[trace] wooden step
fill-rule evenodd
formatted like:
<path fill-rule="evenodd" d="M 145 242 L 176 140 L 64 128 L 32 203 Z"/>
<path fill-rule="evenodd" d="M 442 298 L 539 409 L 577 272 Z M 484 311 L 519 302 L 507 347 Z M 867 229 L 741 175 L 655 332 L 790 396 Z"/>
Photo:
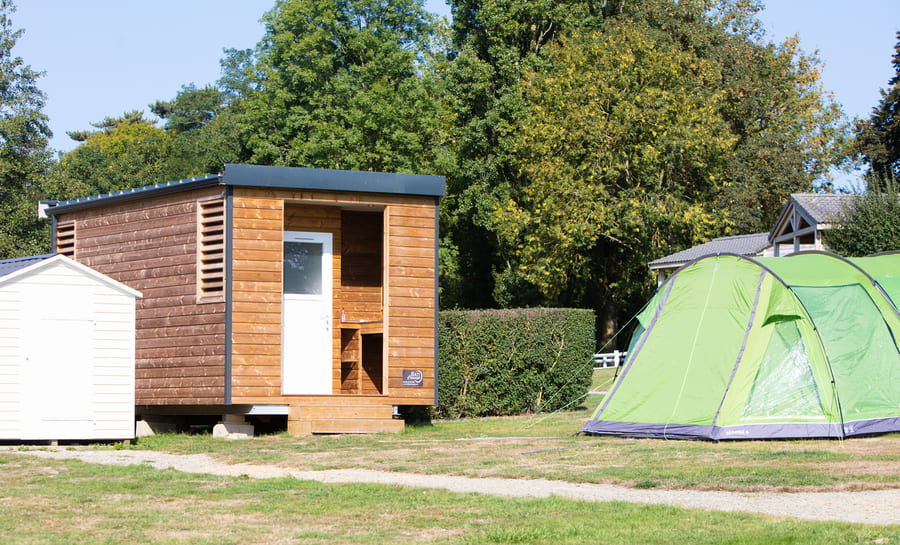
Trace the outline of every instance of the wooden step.
<path fill-rule="evenodd" d="M 301 406 L 299 414 L 299 418 L 320 419 L 392 419 L 392 406 L 376 405 L 343 405 L 341 406 Z"/>
<path fill-rule="evenodd" d="M 311 432 L 315 434 L 356 434 L 379 433 L 398 433 L 404 431 L 404 421 L 401 419 L 380 419 L 359 418 L 355 419 L 312 419 L 310 423 Z"/>
<path fill-rule="evenodd" d="M 357 398 L 332 399 L 326 404 L 320 399 L 311 404 L 304 402 L 291 405 L 289 409 L 288 432 L 294 435 L 308 435 L 312 433 L 358 433 L 401 432 L 404 428 L 404 420 L 392 418 L 393 406 L 386 404 L 381 399 L 381 404 L 374 404 L 369 400 L 364 401 Z"/>

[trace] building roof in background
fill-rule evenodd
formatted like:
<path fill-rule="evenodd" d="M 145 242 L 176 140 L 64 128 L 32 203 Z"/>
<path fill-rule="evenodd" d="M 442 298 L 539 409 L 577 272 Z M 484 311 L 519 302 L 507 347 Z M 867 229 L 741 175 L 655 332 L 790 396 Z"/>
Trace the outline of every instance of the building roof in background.
<path fill-rule="evenodd" d="M 756 233 L 754 234 L 720 237 L 694 247 L 652 261 L 649 265 L 650 269 L 667 269 L 696 260 L 703 256 L 727 253 L 745 256 L 755 256 L 769 246 L 768 233 Z"/>
<path fill-rule="evenodd" d="M 820 228 L 830 228 L 831 224 L 836 223 L 841 217 L 845 206 L 851 202 L 855 195 L 849 194 L 833 194 L 793 193 L 787 202 L 769 234 L 770 241 L 774 239 L 781 234 L 800 229 L 799 225 L 791 228 L 790 221 L 794 210 L 798 211 L 805 221 Z"/>
<path fill-rule="evenodd" d="M 31 256 L 4 260 L 0 260 L 0 277 L 2 277 L 52 257 L 57 254 L 44 254 L 46 255 Z"/>
<path fill-rule="evenodd" d="M 791 195 L 791 199 L 796 206 L 807 212 L 810 217 L 818 223 L 832 223 L 840 219 L 844 208 L 854 197 L 854 195 L 846 194 L 820 194 L 798 193 Z"/>

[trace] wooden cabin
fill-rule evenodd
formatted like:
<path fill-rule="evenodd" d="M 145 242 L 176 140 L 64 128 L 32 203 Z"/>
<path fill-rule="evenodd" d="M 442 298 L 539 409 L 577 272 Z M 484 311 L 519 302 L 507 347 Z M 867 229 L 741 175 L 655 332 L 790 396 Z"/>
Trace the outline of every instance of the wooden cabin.
<path fill-rule="evenodd" d="M 136 406 L 141 417 L 169 414 L 250 415 L 287 415 L 288 431 L 294 434 L 399 431 L 404 421 L 392 417 L 397 406 L 434 405 L 437 398 L 437 277 L 438 204 L 444 190 L 444 177 L 230 164 L 219 174 L 60 203 L 46 210 L 53 220 L 53 249 L 144 293 L 136 314 Z"/>
<path fill-rule="evenodd" d="M 83 440 L 120 440 L 135 437 L 135 301 L 142 294 L 61 255 L 43 255 L 0 261 L 0 440 L 30 441 Z"/>

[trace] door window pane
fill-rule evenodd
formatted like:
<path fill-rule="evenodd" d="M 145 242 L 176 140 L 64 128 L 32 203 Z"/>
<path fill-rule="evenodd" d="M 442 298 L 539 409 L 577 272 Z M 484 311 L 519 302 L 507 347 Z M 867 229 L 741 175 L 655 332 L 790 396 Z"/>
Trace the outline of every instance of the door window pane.
<path fill-rule="evenodd" d="M 297 242 L 284 242 L 283 288 L 285 294 L 292 294 L 322 295 L 322 262 L 323 248 L 321 243 Z"/>

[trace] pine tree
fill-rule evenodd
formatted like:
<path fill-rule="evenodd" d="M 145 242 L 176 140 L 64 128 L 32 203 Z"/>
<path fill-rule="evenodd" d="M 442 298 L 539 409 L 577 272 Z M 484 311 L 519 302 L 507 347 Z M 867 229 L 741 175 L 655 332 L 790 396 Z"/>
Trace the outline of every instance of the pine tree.
<path fill-rule="evenodd" d="M 900 178 L 900 32 L 897 32 L 898 41 L 891 61 L 896 73 L 889 82 L 890 88 L 881 90 L 881 99 L 868 120 L 858 121 L 855 128 L 857 151 L 861 158 L 869 167 L 870 185 L 872 180 Z"/>

